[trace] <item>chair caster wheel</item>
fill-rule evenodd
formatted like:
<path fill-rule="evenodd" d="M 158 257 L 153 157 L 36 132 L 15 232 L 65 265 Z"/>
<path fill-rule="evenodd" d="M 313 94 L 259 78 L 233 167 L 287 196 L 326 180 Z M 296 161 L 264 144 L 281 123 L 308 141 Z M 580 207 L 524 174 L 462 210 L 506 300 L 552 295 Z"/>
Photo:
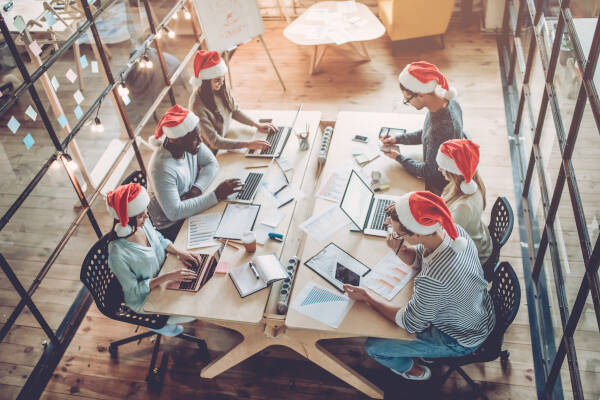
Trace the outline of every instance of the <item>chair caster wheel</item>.
<path fill-rule="evenodd" d="M 509 351 L 505 350 L 504 349 L 501 353 L 501 361 L 505 363 L 506 362 L 507 362 L 510 355 Z"/>
<path fill-rule="evenodd" d="M 116 346 L 112 344 L 110 344 L 109 348 L 109 352 L 112 359 L 117 359 L 118 357 L 118 346 Z"/>
<path fill-rule="evenodd" d="M 197 343 L 198 348 L 198 352 L 199 358 L 202 362 L 207 363 L 210 361 L 210 353 L 209 353 L 207 345 L 205 341 L 202 341 L 202 343 Z"/>

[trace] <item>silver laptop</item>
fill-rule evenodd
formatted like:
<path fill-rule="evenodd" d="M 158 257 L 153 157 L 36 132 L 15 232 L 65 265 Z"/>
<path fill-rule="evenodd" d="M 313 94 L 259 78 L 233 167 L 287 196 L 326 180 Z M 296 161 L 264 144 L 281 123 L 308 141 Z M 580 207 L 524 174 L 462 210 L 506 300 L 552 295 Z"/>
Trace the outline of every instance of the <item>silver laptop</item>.
<path fill-rule="evenodd" d="M 243 182 L 243 187 L 241 192 L 234 193 L 227 197 L 227 201 L 231 202 L 240 203 L 245 203 L 249 204 L 253 202 L 262 180 L 264 176 L 264 172 L 255 172 L 243 171 L 239 179 Z"/>
<path fill-rule="evenodd" d="M 248 150 L 245 157 L 266 158 L 277 158 L 281 155 L 302 108 L 302 104 L 300 104 L 293 121 L 290 126 L 278 126 L 277 132 L 268 134 L 265 138 L 256 133 L 252 140 L 258 140 L 265 139 L 272 146 L 268 149 L 264 150 Z"/>
<path fill-rule="evenodd" d="M 385 208 L 390 204 L 397 201 L 400 197 L 385 195 L 376 195 L 358 174 L 353 169 L 350 175 L 340 204 L 340 208 L 350 219 L 359 231 L 367 235 L 372 235 L 386 237 L 387 231 L 384 222 L 386 218 Z"/>

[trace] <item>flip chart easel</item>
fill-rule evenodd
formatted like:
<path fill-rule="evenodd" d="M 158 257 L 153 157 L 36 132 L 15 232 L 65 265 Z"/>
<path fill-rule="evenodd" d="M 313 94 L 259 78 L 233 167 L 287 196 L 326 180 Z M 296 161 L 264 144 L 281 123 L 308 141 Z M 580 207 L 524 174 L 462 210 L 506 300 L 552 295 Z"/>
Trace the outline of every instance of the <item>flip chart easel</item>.
<path fill-rule="evenodd" d="M 234 49 L 239 45 L 248 42 L 258 36 L 276 73 L 284 92 L 286 88 L 262 36 L 264 28 L 257 0 L 194 0 L 195 7 L 206 38 L 206 45 L 208 49 L 222 53 Z M 225 62 L 229 61 L 228 55 Z"/>

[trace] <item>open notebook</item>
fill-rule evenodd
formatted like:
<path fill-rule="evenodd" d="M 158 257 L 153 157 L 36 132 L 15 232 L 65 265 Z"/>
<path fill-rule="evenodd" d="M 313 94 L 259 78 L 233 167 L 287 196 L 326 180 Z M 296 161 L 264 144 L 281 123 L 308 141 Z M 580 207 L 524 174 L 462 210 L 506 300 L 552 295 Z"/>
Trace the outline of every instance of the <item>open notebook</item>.
<path fill-rule="evenodd" d="M 242 298 L 265 288 L 273 282 L 287 278 L 288 275 L 278 258 L 273 254 L 257 256 L 252 260 L 253 269 L 250 263 L 246 263 L 230 271 L 229 274 L 240 295 Z"/>

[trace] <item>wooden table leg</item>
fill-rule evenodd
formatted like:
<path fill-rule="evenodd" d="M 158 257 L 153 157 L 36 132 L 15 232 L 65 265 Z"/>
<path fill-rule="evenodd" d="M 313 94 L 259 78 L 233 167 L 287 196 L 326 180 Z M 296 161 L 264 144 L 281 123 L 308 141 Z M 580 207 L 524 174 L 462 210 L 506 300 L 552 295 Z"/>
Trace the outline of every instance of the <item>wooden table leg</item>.
<path fill-rule="evenodd" d="M 356 53 L 358 53 L 361 58 L 365 61 L 370 61 L 371 59 L 368 52 L 364 41 L 360 41 L 362 42 L 349 42 L 350 46 L 354 49 Z"/>
<path fill-rule="evenodd" d="M 325 53 L 327 49 L 330 46 L 326 45 L 320 45 L 322 46 L 318 46 L 318 47 L 320 51 L 317 51 L 316 61 L 315 64 L 315 68 L 314 66 L 315 71 L 318 71 L 318 69 Z"/>
<path fill-rule="evenodd" d="M 319 46 L 313 46 L 312 50 L 310 54 L 310 58 L 309 73 L 311 76 L 314 72 L 314 69 L 316 58 L 318 47 Z"/>
<path fill-rule="evenodd" d="M 362 55 L 366 58 L 365 59 L 370 61 L 371 59 L 367 50 L 367 48 L 364 41 L 360 41 L 362 42 L 359 42 L 360 46 L 361 47 L 364 54 Z"/>

